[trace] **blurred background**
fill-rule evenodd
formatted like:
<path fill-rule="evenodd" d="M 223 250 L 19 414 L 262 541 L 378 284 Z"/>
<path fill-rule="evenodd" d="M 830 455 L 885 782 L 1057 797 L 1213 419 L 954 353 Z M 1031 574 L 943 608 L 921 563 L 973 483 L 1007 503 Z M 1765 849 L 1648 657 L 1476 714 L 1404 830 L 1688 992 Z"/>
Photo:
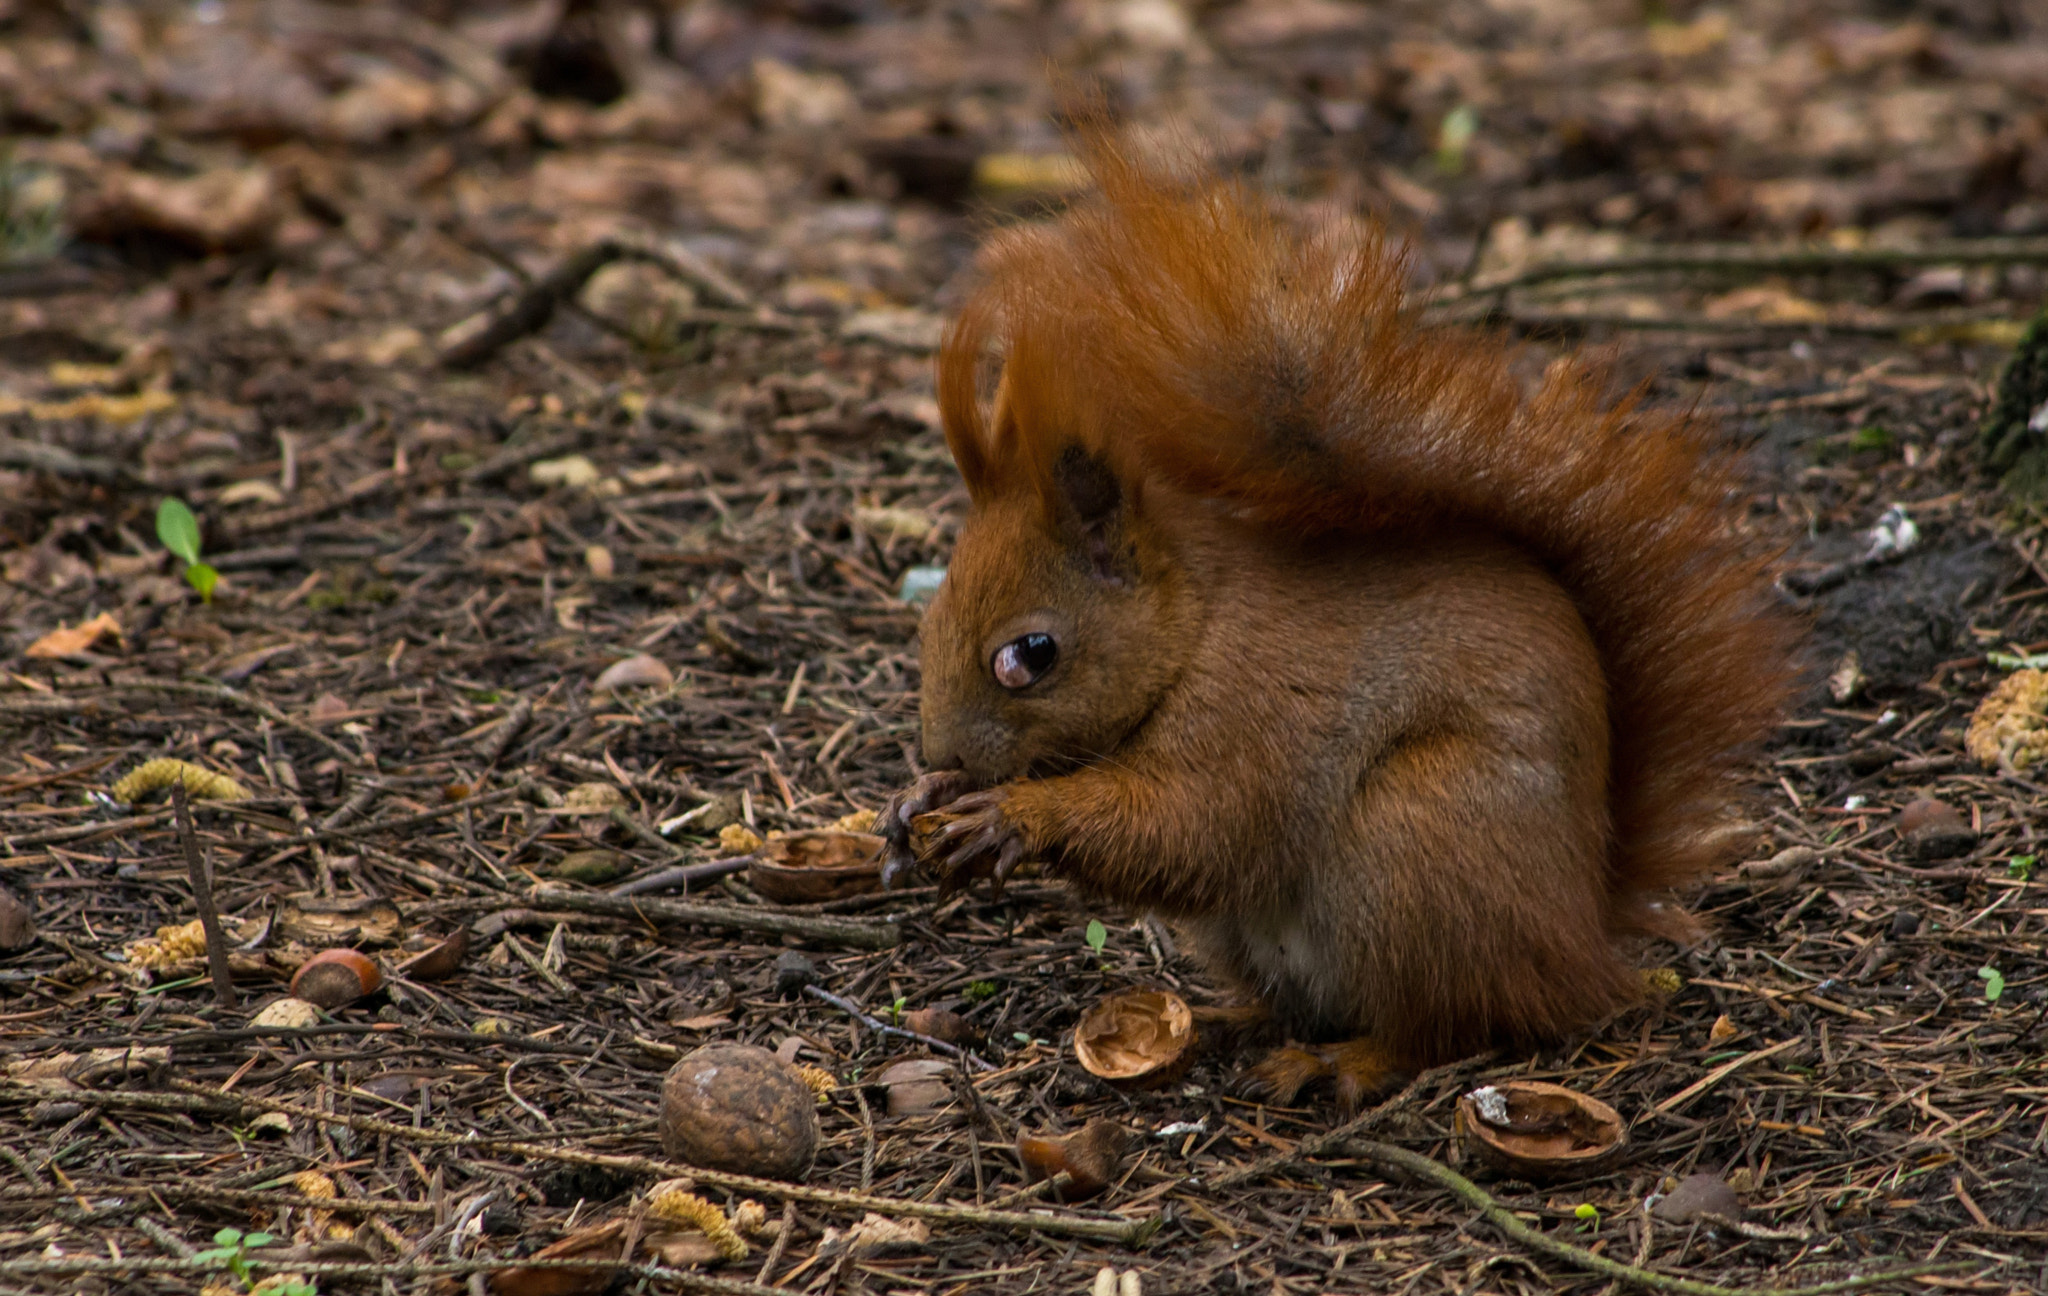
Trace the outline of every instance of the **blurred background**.
<path fill-rule="evenodd" d="M 7 308 L 32 322 L 22 300 L 91 273 L 258 278 L 274 267 L 298 270 L 245 304 L 245 322 L 317 345 L 321 320 L 368 312 L 403 318 L 425 336 L 504 288 L 504 268 L 449 247 L 446 233 L 540 260 L 620 229 L 678 238 L 786 310 L 824 313 L 927 304 L 962 266 L 972 228 L 957 217 L 1056 194 L 1067 184 L 1049 68 L 1102 84 L 1115 110 L 1136 123 L 1171 124 L 1229 165 L 1297 199 L 1386 218 L 1419 243 L 1428 274 L 1443 277 L 1546 255 L 1604 255 L 1624 241 L 1826 237 L 1836 246 L 2048 231 L 2048 7 L 2029 0 L 1835 0 L 1698 4 L 1649 0 L 1432 0 L 1422 3 L 1321 0 L 833 0 L 351 4 L 248 0 L 133 4 L 0 0 L 0 185 Z M 1918 304 L 2038 291 L 2039 271 L 2020 265 L 1880 284 Z M 366 260 L 395 271 L 367 301 L 347 275 Z M 371 357 L 402 356 L 407 338 L 394 332 Z"/>

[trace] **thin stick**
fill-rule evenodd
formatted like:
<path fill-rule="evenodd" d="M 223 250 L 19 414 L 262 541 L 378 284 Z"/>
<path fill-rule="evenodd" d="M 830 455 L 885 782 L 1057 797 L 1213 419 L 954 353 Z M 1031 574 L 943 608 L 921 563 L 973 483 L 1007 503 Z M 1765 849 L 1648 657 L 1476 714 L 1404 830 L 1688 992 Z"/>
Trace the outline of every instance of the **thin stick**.
<path fill-rule="evenodd" d="M 1474 279 L 1468 286 L 1448 287 L 1434 296 L 1437 301 L 1446 301 L 1557 280 L 1605 275 L 1687 271 L 1743 271 L 1751 273 L 1796 273 L 1848 269 L 1872 271 L 1945 264 L 2005 265 L 2048 262 L 2048 238 L 1991 238 L 1935 241 L 1918 247 L 1841 249 L 1830 247 L 1761 248 L 1746 244 L 1704 244 L 1678 245 L 1607 259 L 1548 262 Z"/>
<path fill-rule="evenodd" d="M 1660 1115 L 1673 1113 L 1736 1070 L 1784 1051 L 1801 1042 L 1797 1036 L 1768 1047 L 1740 1056 L 1716 1068 L 1703 1078 L 1661 1102 L 1652 1110 Z"/>
<path fill-rule="evenodd" d="M 795 1213 L 795 1202 L 785 1202 L 781 1220 L 781 1226 L 769 1251 L 754 1279 L 756 1284 L 767 1284 L 786 1250 L 789 1238 L 794 1231 Z"/>
<path fill-rule="evenodd" d="M 530 901 L 537 910 L 574 912 L 639 919 L 648 922 L 687 923 L 728 930 L 798 936 L 853 948 L 888 949 L 901 943 L 901 931 L 895 923 L 866 923 L 834 916 L 786 913 L 764 906 L 716 905 L 633 896 L 597 895 L 549 889 L 533 893 Z"/>
<path fill-rule="evenodd" d="M 746 870 L 757 859 L 752 854 L 667 868 L 621 884 L 610 889 L 609 895 L 626 896 L 664 890 L 680 886 L 687 890 L 692 883 L 712 880 Z"/>
<path fill-rule="evenodd" d="M 968 1063 L 983 1071 L 994 1071 L 994 1066 L 973 1053 L 940 1039 L 886 1023 L 866 1013 L 851 1001 L 815 986 L 804 986 L 804 993 L 827 1003 L 854 1017 L 871 1030 L 877 1033 L 911 1040 Z"/>
<path fill-rule="evenodd" d="M 598 270 L 617 260 L 645 263 L 692 287 L 719 304 L 744 310 L 755 306 L 749 293 L 707 263 L 680 247 L 657 247 L 616 238 L 598 241 L 570 255 L 547 274 L 525 286 L 511 301 L 471 326 L 456 325 L 457 337 L 446 345 L 439 358 L 440 366 L 456 369 L 476 367 L 509 343 L 544 329 L 558 308 L 571 300 Z M 781 327 L 788 321 L 761 319 L 760 323 Z"/>
<path fill-rule="evenodd" d="M 331 1278 L 395 1279 L 490 1273 L 509 1270 L 575 1272 L 655 1279 L 678 1290 L 742 1296 L 791 1296 L 787 1290 L 653 1264 L 629 1264 L 613 1258 L 545 1260 L 530 1258 L 496 1257 L 429 1263 L 353 1263 L 276 1259 L 252 1252 L 246 1259 L 253 1272 L 268 1269 Z M 57 1259 L 0 1260 L 0 1277 L 20 1277 L 97 1274 L 128 1277 L 148 1273 L 180 1274 L 216 1272 L 225 1267 L 217 1260 L 137 1256 L 119 1260 L 82 1256 Z"/>
<path fill-rule="evenodd" d="M 227 948 L 212 893 L 211 879 L 193 829 L 185 786 L 181 778 L 170 785 L 171 802 L 177 835 L 184 855 L 196 905 L 204 934 L 208 964 L 217 1003 L 224 1009 L 236 1008 L 238 1000 L 233 988 Z"/>
<path fill-rule="evenodd" d="M 1346 1141 L 1379 1125 L 1400 1108 L 1423 1086 L 1489 1060 L 1492 1055 L 1488 1054 L 1422 1072 L 1396 1094 L 1334 1129 L 1302 1139 L 1291 1149 L 1275 1153 L 1208 1181 L 1208 1187 L 1216 1191 L 1222 1191 L 1252 1180 L 1261 1179 L 1294 1163 L 1322 1155 L 1340 1146 Z"/>
<path fill-rule="evenodd" d="M 630 1174 L 664 1178 L 687 1177 L 716 1188 L 740 1194 L 997 1229 L 1089 1238 L 1134 1246 L 1142 1245 L 1164 1222 L 1160 1216 L 1132 1219 L 1007 1212 L 828 1189 L 728 1173 L 645 1157 L 602 1154 L 554 1148 L 534 1142 L 457 1135 L 243 1094 L 223 1095 L 209 1087 L 174 1079 L 170 1083 L 181 1092 L 101 1091 L 92 1095 L 95 1105 L 115 1109 L 196 1112 L 239 1115 L 268 1111 L 422 1145 L 508 1153 L 542 1161 L 597 1166 Z M 47 1098 L 50 1091 L 32 1086 L 0 1083 L 0 1101 L 34 1102 Z"/>
<path fill-rule="evenodd" d="M 1926 1263 L 1799 1288 L 1733 1288 L 1667 1275 L 1610 1259 L 1535 1230 L 1473 1182 L 1425 1156 L 1395 1146 L 1364 1139 L 1352 1139 L 1344 1150 L 1383 1169 L 1408 1173 L 1448 1191 L 1476 1211 L 1506 1237 L 1531 1250 L 1603 1277 L 1681 1296 L 1818 1296 L 1859 1291 L 1924 1275 L 1973 1267 L 1967 1262 Z"/>

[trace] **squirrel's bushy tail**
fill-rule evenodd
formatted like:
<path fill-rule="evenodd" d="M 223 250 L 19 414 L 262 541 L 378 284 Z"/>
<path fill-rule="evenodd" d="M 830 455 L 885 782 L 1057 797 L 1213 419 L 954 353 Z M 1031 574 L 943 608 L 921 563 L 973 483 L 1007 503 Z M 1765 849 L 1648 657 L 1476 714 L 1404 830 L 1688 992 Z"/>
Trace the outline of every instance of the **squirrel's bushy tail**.
<path fill-rule="evenodd" d="M 1405 264 L 1378 229 L 1306 234 L 1238 182 L 1181 179 L 1134 160 L 1098 132 L 1081 141 L 1100 192 L 1051 224 L 1001 234 L 984 255 L 985 280 L 950 334 L 940 365 L 940 397 L 955 458 L 977 498 L 1001 483 L 1046 479 L 1060 451 L 1077 443 L 1103 456 L 1134 486 L 1155 474 L 1186 489 L 1231 500 L 1272 525 L 1312 532 L 1494 532 L 1538 554 L 1572 594 L 1603 657 L 1611 705 L 1616 922 L 1631 922 L 1642 898 L 1722 862 L 1733 774 L 1777 718 L 1794 676 L 1791 621 L 1776 606 L 1761 547 L 1745 534 L 1737 465 L 1697 421 L 1628 403 L 1602 408 L 1599 372 L 1579 361 L 1558 361 L 1533 396 L 1520 393 L 1502 343 L 1466 332 L 1423 328 L 1404 297 Z M 990 420 L 978 378 L 991 348 L 1003 358 L 1002 415 Z"/>

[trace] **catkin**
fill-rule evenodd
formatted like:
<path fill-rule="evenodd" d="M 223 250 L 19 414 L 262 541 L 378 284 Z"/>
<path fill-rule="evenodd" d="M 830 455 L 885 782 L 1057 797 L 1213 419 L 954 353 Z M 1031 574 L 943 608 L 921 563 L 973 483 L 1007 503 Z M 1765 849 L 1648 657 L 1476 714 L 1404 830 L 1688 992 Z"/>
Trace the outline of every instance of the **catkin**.
<path fill-rule="evenodd" d="M 712 1241 L 726 1260 L 735 1261 L 745 1257 L 749 1248 L 726 1216 L 716 1205 L 695 1194 L 673 1188 L 657 1188 L 649 1198 L 647 1212 L 648 1216 L 668 1222 L 696 1228 Z"/>
<path fill-rule="evenodd" d="M 144 763 L 115 783 L 111 789 L 111 796 L 119 802 L 132 804 L 142 797 L 181 782 L 191 798 L 234 801 L 248 799 L 248 792 L 233 779 L 189 762 L 173 758 L 158 758 Z"/>

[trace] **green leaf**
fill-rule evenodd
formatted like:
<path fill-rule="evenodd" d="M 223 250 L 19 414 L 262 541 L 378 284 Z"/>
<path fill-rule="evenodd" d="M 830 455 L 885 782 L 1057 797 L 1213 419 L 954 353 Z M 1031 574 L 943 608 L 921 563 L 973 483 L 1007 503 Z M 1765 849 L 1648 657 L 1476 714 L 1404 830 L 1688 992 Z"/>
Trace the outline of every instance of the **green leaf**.
<path fill-rule="evenodd" d="M 181 499 L 169 497 L 162 501 L 157 514 L 156 527 L 158 538 L 165 548 L 189 564 L 195 564 L 199 562 L 201 538 L 198 520 L 190 508 Z"/>
<path fill-rule="evenodd" d="M 2016 880 L 2029 881 L 2034 877 L 2037 860 L 2036 854 L 2011 857 L 2008 863 L 2008 877 Z"/>
<path fill-rule="evenodd" d="M 1977 975 L 1986 982 L 1984 994 L 1987 1003 L 1997 1003 L 2005 990 L 2005 979 L 2000 971 L 1995 968 L 1986 966 L 1977 970 Z"/>
<path fill-rule="evenodd" d="M 1583 1220 L 1596 1220 L 1601 1216 L 1597 1207 L 1590 1203 L 1582 1203 L 1575 1208 L 1574 1213 L 1577 1218 Z"/>
<path fill-rule="evenodd" d="M 1108 933 L 1104 924 L 1098 920 L 1091 919 L 1085 930 L 1085 940 L 1089 947 L 1099 955 L 1106 945 Z"/>
<path fill-rule="evenodd" d="M 187 567 L 184 575 L 185 579 L 200 595 L 203 602 L 210 603 L 218 580 L 218 572 L 208 564 L 195 562 Z"/>
<path fill-rule="evenodd" d="M 977 980 L 970 983 L 965 992 L 965 997 L 971 1001 L 980 1002 L 994 997 L 998 990 L 996 983 L 990 980 Z"/>
<path fill-rule="evenodd" d="M 246 1235 L 243 1240 L 245 1246 L 252 1248 L 268 1245 L 275 1240 L 273 1236 L 265 1232 L 257 1232 Z"/>
<path fill-rule="evenodd" d="M 220 1229 L 214 1236 L 214 1241 L 221 1246 L 231 1247 L 242 1241 L 244 1235 L 241 1230 L 230 1226 Z"/>
<path fill-rule="evenodd" d="M 1886 449 L 1893 443 L 1893 435 L 1888 429 L 1875 425 L 1867 425 L 1853 432 L 1850 441 L 1851 448 L 1857 450 Z"/>

